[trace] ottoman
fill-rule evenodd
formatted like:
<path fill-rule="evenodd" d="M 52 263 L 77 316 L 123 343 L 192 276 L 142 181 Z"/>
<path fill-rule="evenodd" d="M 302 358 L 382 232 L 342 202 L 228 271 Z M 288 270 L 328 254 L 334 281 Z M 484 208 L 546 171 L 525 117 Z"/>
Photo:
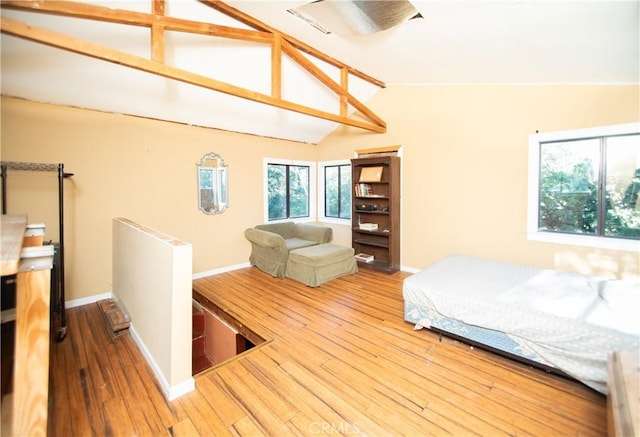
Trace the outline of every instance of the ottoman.
<path fill-rule="evenodd" d="M 286 269 L 286 277 L 296 280 L 312 287 L 316 287 L 328 281 L 347 274 L 357 273 L 357 265 L 354 255 L 354 248 L 342 246 L 330 243 L 326 243 L 294 250 L 289 253 Z"/>

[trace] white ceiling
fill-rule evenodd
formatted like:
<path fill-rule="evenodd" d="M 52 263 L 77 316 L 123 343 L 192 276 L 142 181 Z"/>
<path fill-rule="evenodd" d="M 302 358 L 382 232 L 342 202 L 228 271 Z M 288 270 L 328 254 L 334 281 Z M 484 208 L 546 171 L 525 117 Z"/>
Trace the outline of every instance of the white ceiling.
<path fill-rule="evenodd" d="M 640 13 L 638 1 L 589 0 L 585 1 L 505 0 L 485 1 L 477 0 L 467 1 L 451 0 L 437 1 L 413 0 L 413 4 L 425 19 L 414 20 L 382 33 L 347 38 L 336 35 L 325 35 L 284 11 L 293 6 L 305 3 L 298 1 L 228 1 L 231 5 L 287 33 L 356 68 L 389 84 L 462 83 L 637 83 L 640 79 Z"/>
<path fill-rule="evenodd" d="M 298 1 L 231 1 L 226 3 L 387 84 L 442 84 L 471 83 L 508 84 L 557 83 L 586 84 L 617 84 L 640 83 L 640 1 L 590 0 L 586 1 L 540 0 L 498 1 L 414 0 L 413 4 L 425 17 L 377 34 L 349 37 L 322 33 L 286 11 L 306 2 Z M 143 116 L 315 144 L 321 141 L 337 124 L 157 77 L 125 67 L 81 56 L 3 34 L 1 39 L 2 61 L 2 94 L 33 100 Z M 167 63 L 237 85 L 268 94 L 270 85 L 269 48 L 253 43 L 190 35 L 169 33 L 167 37 Z M 2 15 L 148 58 L 149 34 L 147 29 L 5 10 Z M 283 98 L 324 110 L 337 111 L 338 99 L 292 62 L 285 60 L 283 67 Z M 167 12 L 171 16 L 247 28 L 195 0 L 167 0 Z M 377 87 L 352 77 L 349 91 L 363 103 L 378 91 Z M 150 12 L 149 0 L 119 1 L 93 2 L 115 8 Z M 339 81 L 339 72 L 332 67 L 316 62 L 330 76 Z"/>

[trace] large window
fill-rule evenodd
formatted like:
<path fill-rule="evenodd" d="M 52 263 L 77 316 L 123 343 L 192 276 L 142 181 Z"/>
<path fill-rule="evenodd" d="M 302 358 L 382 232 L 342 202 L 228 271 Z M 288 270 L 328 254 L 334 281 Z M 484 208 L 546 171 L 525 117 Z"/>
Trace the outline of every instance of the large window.
<path fill-rule="evenodd" d="M 638 249 L 640 239 L 640 204 L 638 200 L 640 192 L 640 123 L 553 133 L 532 135 L 530 143 L 529 234 L 534 239 L 602 247 Z"/>
<path fill-rule="evenodd" d="M 340 220 L 349 220 L 351 217 L 351 166 L 350 161 L 331 161 L 319 163 L 320 186 L 322 190 L 319 201 L 321 210 L 320 215 L 324 218 Z"/>
<path fill-rule="evenodd" d="M 315 194 L 315 186 L 313 182 L 315 178 L 315 163 L 291 161 L 283 161 L 271 159 L 265 160 L 266 168 L 266 185 L 267 189 L 266 198 L 266 215 L 267 221 L 298 219 L 311 219 L 315 214 Z"/>

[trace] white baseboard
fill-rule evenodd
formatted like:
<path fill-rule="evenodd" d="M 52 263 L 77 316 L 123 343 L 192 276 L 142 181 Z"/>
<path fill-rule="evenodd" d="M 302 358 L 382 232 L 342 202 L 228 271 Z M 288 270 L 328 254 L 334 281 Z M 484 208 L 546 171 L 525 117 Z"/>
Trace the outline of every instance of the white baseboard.
<path fill-rule="evenodd" d="M 114 296 L 112 292 L 105 293 L 67 301 L 65 303 L 66 309 L 89 304 L 105 299 L 113 298 Z M 225 267 L 197 273 L 192 275 L 192 279 L 199 279 L 205 277 L 219 274 L 244 268 L 252 266 L 248 262 Z M 412 273 L 416 273 L 420 271 L 420 269 L 405 266 L 401 266 L 401 271 Z"/>
<path fill-rule="evenodd" d="M 185 394 L 195 390 L 195 380 L 191 377 L 184 381 L 174 386 L 170 386 L 164 375 L 150 353 L 143 341 L 137 333 L 132 323 L 129 328 L 130 334 L 145 358 L 149 364 L 161 387 L 164 395 L 167 400 L 172 401 Z"/>
<path fill-rule="evenodd" d="M 238 264 L 217 269 L 215 269 L 203 272 L 197 273 L 192 276 L 192 279 L 199 279 L 205 277 L 219 274 L 248 267 L 252 266 L 248 262 Z"/>
<path fill-rule="evenodd" d="M 71 308 L 91 304 L 104 299 L 114 298 L 113 292 L 108 292 L 100 294 L 71 300 L 65 302 L 65 308 Z M 198 273 L 192 275 L 192 279 L 197 279 L 244 268 L 252 266 L 248 262 L 244 263 Z"/>
<path fill-rule="evenodd" d="M 401 266 L 400 270 L 404 272 L 412 273 L 416 273 L 420 271 L 420 269 L 406 266 Z"/>
<path fill-rule="evenodd" d="M 94 303 L 100 300 L 112 298 L 114 294 L 111 292 L 101 294 L 72 300 L 65 302 L 65 308 L 71 308 L 85 305 L 89 304 Z"/>

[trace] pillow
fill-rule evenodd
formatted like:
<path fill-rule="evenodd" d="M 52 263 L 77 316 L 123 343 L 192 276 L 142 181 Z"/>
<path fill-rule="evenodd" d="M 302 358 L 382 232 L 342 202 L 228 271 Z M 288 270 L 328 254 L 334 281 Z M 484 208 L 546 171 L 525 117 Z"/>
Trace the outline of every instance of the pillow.
<path fill-rule="evenodd" d="M 640 305 L 640 279 L 636 280 L 610 280 L 602 283 L 599 292 L 600 297 L 607 302 L 610 307 L 619 309 L 630 308 L 637 309 Z"/>

